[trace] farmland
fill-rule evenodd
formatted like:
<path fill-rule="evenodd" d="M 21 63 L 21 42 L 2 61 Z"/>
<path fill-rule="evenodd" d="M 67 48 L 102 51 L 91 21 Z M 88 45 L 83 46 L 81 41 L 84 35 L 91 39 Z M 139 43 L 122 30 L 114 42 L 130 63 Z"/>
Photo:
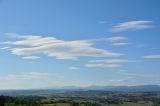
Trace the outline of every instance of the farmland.
<path fill-rule="evenodd" d="M 0 96 L 0 106 L 160 106 L 160 92 L 117 92 L 99 91 L 70 91 L 60 92 L 54 91 L 52 94 L 50 90 L 49 93 L 50 94 L 43 94 L 42 96 L 41 92 L 39 95 L 27 95 L 5 96 Z"/>

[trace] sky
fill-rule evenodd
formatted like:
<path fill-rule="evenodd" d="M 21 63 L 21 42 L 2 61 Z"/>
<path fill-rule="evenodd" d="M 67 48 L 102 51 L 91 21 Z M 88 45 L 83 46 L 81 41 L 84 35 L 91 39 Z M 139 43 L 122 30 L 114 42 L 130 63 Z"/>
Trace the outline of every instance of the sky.
<path fill-rule="evenodd" d="M 126 85 L 124 86 L 147 85 L 160 85 L 160 31 L 160 17 L 159 8 L 160 0 L 0 0 L 0 89 L 23 89 L 44 88 L 68 86 L 119 86 Z"/>

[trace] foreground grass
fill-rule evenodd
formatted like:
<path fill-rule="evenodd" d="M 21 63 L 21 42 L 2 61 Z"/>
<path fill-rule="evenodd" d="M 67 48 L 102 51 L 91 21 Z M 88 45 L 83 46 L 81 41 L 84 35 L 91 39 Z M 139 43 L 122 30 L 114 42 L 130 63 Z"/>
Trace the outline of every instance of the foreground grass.
<path fill-rule="evenodd" d="M 102 104 L 102 106 L 153 106 L 153 103 L 151 102 L 140 102 L 136 103 L 126 102 L 122 104 Z M 70 104 L 68 103 L 58 103 L 54 104 L 43 104 L 43 106 L 70 106 Z"/>

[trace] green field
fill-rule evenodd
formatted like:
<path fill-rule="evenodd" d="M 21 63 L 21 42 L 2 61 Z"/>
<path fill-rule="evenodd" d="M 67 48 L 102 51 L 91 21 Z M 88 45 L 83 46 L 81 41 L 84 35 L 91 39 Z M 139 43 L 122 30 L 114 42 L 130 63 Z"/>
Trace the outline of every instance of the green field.
<path fill-rule="evenodd" d="M 64 92 L 45 94 L 37 96 L 15 96 L 17 97 L 9 96 L 0 96 L 0 106 L 160 106 L 160 92 L 119 92 L 115 92 L 97 91 L 76 91 L 72 92 Z"/>

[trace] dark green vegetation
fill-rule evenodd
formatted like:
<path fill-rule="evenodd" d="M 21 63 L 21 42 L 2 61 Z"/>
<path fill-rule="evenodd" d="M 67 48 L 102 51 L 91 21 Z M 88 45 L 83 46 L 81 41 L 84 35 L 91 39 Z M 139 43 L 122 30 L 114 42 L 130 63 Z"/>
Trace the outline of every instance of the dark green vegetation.
<path fill-rule="evenodd" d="M 160 92 L 117 92 L 99 91 L 67 91 L 61 92 L 63 91 L 55 92 L 57 91 L 51 92 L 50 90 L 50 94 L 48 93 L 45 94 L 39 93 L 39 95 L 35 95 L 29 96 L 25 95 L 25 96 L 20 95 L 0 96 L 0 106 L 160 106 Z"/>

